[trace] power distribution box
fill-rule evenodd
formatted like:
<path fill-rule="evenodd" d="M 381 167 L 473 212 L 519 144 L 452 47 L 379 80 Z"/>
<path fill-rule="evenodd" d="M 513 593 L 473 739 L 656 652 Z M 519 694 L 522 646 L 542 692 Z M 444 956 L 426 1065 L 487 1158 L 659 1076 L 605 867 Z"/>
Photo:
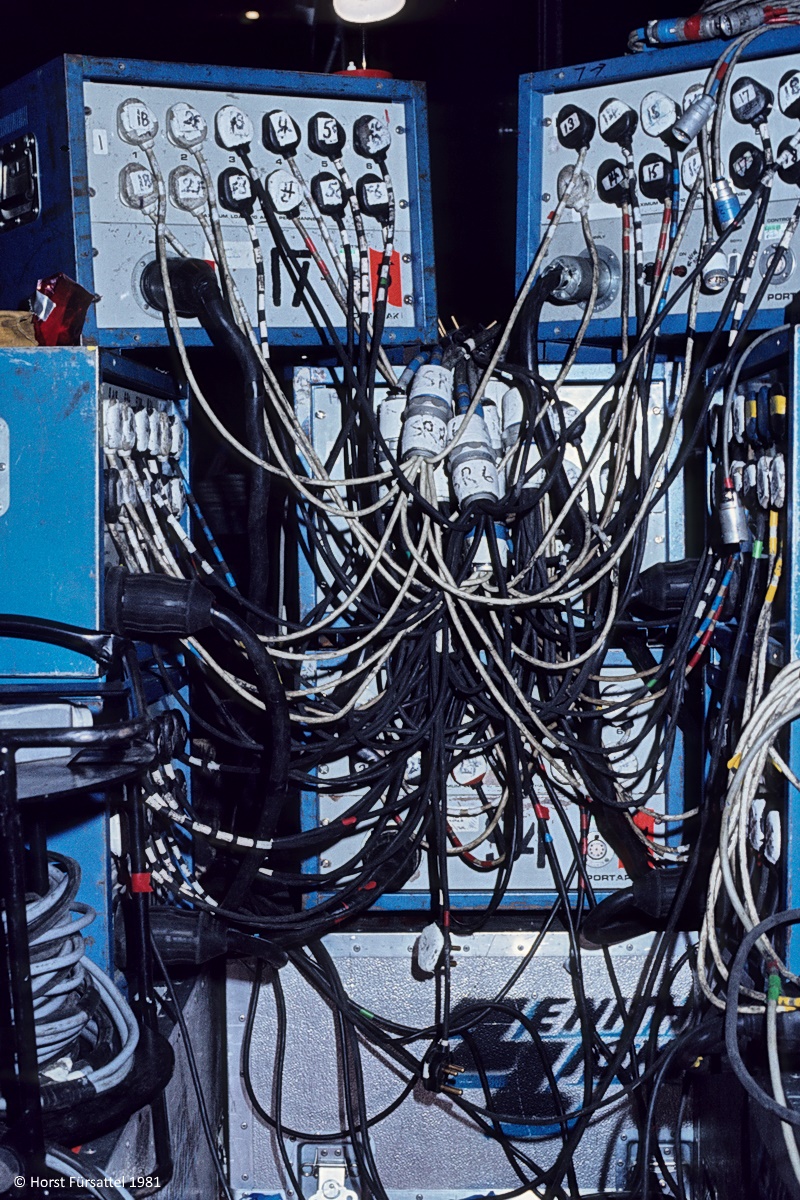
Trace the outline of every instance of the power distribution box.
<path fill-rule="evenodd" d="M 453 909 L 480 909 L 488 903 L 494 883 L 493 863 L 502 861 L 495 834 L 493 814 L 502 803 L 501 774 L 491 752 L 457 762 L 448 773 L 448 826 L 461 845 L 474 848 L 474 859 L 481 859 L 485 868 L 479 873 L 459 857 L 451 857 L 449 873 L 450 899 Z M 544 784 L 534 779 L 535 794 L 524 799 L 525 841 L 500 904 L 502 911 L 533 910 L 549 907 L 556 899 L 551 871 L 536 837 L 535 803 L 548 803 Z M 322 462 L 332 454 L 341 428 L 342 407 L 332 375 L 325 367 L 299 367 L 294 372 L 294 402 L 298 419 L 310 432 L 313 445 Z M 649 519 L 642 569 L 683 558 L 686 552 L 685 491 L 682 477 L 663 493 Z M 336 826 L 350 806 L 365 793 L 346 787 L 336 788 L 336 781 L 364 768 L 366 761 L 345 757 L 322 766 L 321 790 L 303 792 L 301 804 L 302 827 Z M 588 408 L 586 443 L 599 439 L 604 416 L 590 404 L 614 369 L 606 364 L 574 365 L 558 394 L 570 418 Z M 634 719 L 604 730 L 604 743 L 619 752 L 618 771 L 638 771 L 655 744 L 652 730 L 636 745 L 647 720 L 647 708 L 641 708 Z M 682 373 L 676 364 L 660 363 L 653 372 L 648 409 L 648 432 L 653 444 L 672 415 Z M 630 884 L 622 863 L 592 823 L 588 841 L 587 866 L 591 883 L 599 895 Z M 658 813 L 680 813 L 684 799 L 684 758 L 682 734 L 679 730 L 669 763 L 659 762 L 664 774 L 649 806 Z M 427 906 L 431 886 L 425 855 L 401 890 L 384 893 L 373 903 L 376 910 L 413 911 Z M 325 568 L 314 574 L 302 543 L 298 552 L 300 616 L 319 611 L 324 599 Z M 304 863 L 305 872 L 322 876 L 343 867 L 358 851 L 363 834 L 341 837 L 321 855 Z M 611 650 L 603 663 L 600 684 L 603 695 L 621 697 L 631 688 L 631 664 L 622 650 Z M 341 658 L 316 667 L 311 665 L 303 672 L 305 686 L 332 681 L 343 667 Z M 567 874 L 574 854 L 566 831 L 554 823 L 554 845 Z M 578 478 L 581 460 L 575 447 L 569 446 L 564 465 L 571 482 Z M 419 753 L 408 760 L 404 785 L 412 787 L 422 771 Z M 484 400 L 484 411 L 500 404 L 506 385 L 490 385 Z M 579 835 L 579 806 L 570 800 L 565 806 L 574 837 Z M 597 487 L 605 487 L 609 461 L 598 460 L 592 479 Z M 664 829 L 655 817 L 644 817 L 641 827 L 647 837 L 653 834 L 655 820 Z M 379 414 L 387 390 L 378 385 L 374 400 Z M 551 363 L 542 366 L 543 377 L 553 380 L 559 372 Z M 442 488 L 450 487 L 444 468 L 439 468 Z M 623 756 L 627 742 L 636 747 Z M 335 468 L 343 469 L 341 453 Z"/>
<path fill-rule="evenodd" d="M 188 476 L 188 443 L 183 434 L 184 404 L 169 375 L 93 347 L 0 348 L 0 611 L 93 629 L 101 629 L 104 567 L 117 561 L 118 518 L 123 508 L 134 522 L 142 516 L 142 497 L 131 489 L 136 473 L 147 470 L 149 495 L 170 490 L 169 481 Z M 91 726 L 104 709 L 107 684 L 99 678 L 94 661 L 73 651 L 35 641 L 0 637 L 0 728 Z M 89 954 L 105 972 L 113 962 L 111 833 L 106 802 L 102 794 L 80 794 L 39 807 L 40 820 L 46 811 L 48 848 L 78 860 L 83 872 L 79 899 L 95 909 Z M 158 446 L 150 439 L 170 428 L 174 437 Z M 21 751 L 22 756 L 36 757 L 36 751 Z"/>
<path fill-rule="evenodd" d="M 188 444 L 183 436 L 183 404 L 170 375 L 133 363 L 122 356 L 84 346 L 31 349 L 0 348 L 0 430 L 5 444 L 0 505 L 0 610 L 96 629 L 101 627 L 103 568 L 116 561 L 109 510 L 120 508 L 111 492 L 120 489 L 119 468 L 126 457 L 142 462 L 142 438 L 162 415 L 180 435 L 155 461 L 164 482 L 188 468 Z M 0 681 L 24 678 L 57 683 L 96 677 L 96 666 L 89 659 L 60 648 L 3 638 L 0 642 Z M 130 438 L 116 442 L 105 416 L 117 417 L 122 409 Z M 139 504 L 132 490 L 125 503 Z"/>
<path fill-rule="evenodd" d="M 622 186 L 626 172 L 625 153 L 611 138 L 613 113 L 632 112 L 636 122 L 630 151 L 641 222 L 646 299 L 664 222 L 664 200 L 653 194 L 651 174 L 660 169 L 672 207 L 669 220 L 678 223 L 693 184 L 703 168 L 697 141 L 680 148 L 669 133 L 674 122 L 702 92 L 709 72 L 728 44 L 717 41 L 521 76 L 519 106 L 517 281 L 521 284 L 548 227 L 578 158 L 570 128 L 582 113 L 594 129 L 582 169 L 587 179 L 578 208 L 567 205 L 558 221 L 542 269 L 560 255 L 588 255 L 583 214 L 598 251 L 609 258 L 616 278 L 606 297 L 596 305 L 587 336 L 604 341 L 621 336 L 621 289 L 620 280 L 624 232 L 619 190 L 610 186 L 613 179 Z M 765 154 L 754 126 L 743 121 L 736 81 L 753 80 L 774 97 L 766 124 L 771 145 L 780 167 L 782 155 L 796 156 L 798 125 L 794 104 L 795 88 L 800 95 L 800 74 L 797 70 L 800 31 L 790 27 L 760 35 L 740 54 L 707 128 L 711 136 L 718 121 L 720 142 L 716 170 L 733 183 L 736 198 L 743 207 L 750 194 L 737 166 Z M 798 200 L 797 185 L 785 181 L 779 172 L 773 179 L 750 295 L 764 276 Z M 781 324 L 800 283 L 800 243 L 796 234 L 780 262 L 751 327 L 764 328 Z M 695 267 L 703 233 L 704 207 L 701 197 L 695 204 L 686 233 L 673 264 L 666 294 L 668 301 Z M 584 309 L 583 304 L 545 303 L 540 326 L 542 340 L 566 341 L 577 332 Z M 727 279 L 736 276 L 754 219 L 752 209 L 741 227 L 724 240 L 719 267 Z M 703 331 L 714 327 L 726 292 L 702 288 L 699 298 L 697 327 Z M 690 289 L 686 288 L 659 325 L 664 334 L 685 332 Z"/>
<path fill-rule="evenodd" d="M 169 344 L 163 317 L 144 302 L 139 282 L 143 269 L 156 255 L 155 225 L 145 191 L 157 192 L 153 163 L 166 191 L 168 251 L 210 259 L 207 223 L 181 192 L 200 177 L 190 143 L 202 150 L 209 175 L 204 186 L 216 204 L 229 267 L 255 327 L 257 315 L 257 269 L 246 221 L 219 199 L 220 177 L 240 162 L 219 133 L 218 113 L 236 109 L 252 127 L 251 161 L 262 182 L 279 170 L 296 184 L 300 219 L 308 222 L 305 236 L 279 207 L 276 213 L 297 271 L 291 279 L 257 205 L 253 217 L 265 266 L 267 323 L 273 344 L 317 345 L 320 314 L 306 295 L 305 281 L 315 288 L 342 335 L 344 322 L 307 240 L 318 242 L 324 271 L 332 272 L 331 245 L 341 255 L 336 218 L 323 216 L 324 231 L 310 219 L 309 193 L 338 177 L 334 161 L 338 154 L 355 193 L 363 198 L 365 181 L 381 181 L 379 166 L 385 169 L 396 197 L 395 226 L 384 340 L 397 345 L 435 338 L 435 305 L 426 106 L 422 84 L 388 80 L 65 56 L 0 91 L 0 162 L 4 163 L 0 201 L 0 242 L 4 264 L 0 307 L 14 308 L 35 290 L 37 279 L 62 271 L 98 297 L 87 319 L 84 341 L 120 348 Z M 363 202 L 361 212 L 374 289 L 384 245 L 381 223 Z M 369 140 L 354 135 L 357 124 L 378 121 L 384 145 L 376 150 L 381 164 L 368 158 Z M 179 146 L 169 135 L 188 104 L 195 124 Z M 153 158 L 147 158 L 140 129 L 128 126 L 146 111 Z M 196 320 L 183 325 L 186 344 L 208 344 Z M 328 153 L 324 133 L 338 124 L 345 145 Z M 300 140 L 281 153 L 287 129 Z M 206 132 L 195 142 L 197 128 Z"/>

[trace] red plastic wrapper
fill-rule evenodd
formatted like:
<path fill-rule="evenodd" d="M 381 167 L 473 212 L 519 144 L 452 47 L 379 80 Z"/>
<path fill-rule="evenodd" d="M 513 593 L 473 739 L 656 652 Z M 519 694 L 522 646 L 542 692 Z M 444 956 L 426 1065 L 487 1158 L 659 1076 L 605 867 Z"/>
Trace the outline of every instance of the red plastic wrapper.
<path fill-rule="evenodd" d="M 31 307 L 34 314 L 34 330 L 38 343 L 45 346 L 79 345 L 87 312 L 95 297 L 62 272 L 38 281 L 37 289 L 31 302 Z"/>
<path fill-rule="evenodd" d="M 385 70 L 374 68 L 356 68 L 354 64 L 350 64 L 347 69 L 334 72 L 335 75 L 365 78 L 393 79 L 393 74 Z"/>

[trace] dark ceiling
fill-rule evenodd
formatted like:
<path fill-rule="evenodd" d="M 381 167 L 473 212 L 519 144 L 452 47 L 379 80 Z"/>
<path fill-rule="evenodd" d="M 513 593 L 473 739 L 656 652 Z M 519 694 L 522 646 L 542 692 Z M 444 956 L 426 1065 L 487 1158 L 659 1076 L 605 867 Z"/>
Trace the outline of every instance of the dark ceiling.
<path fill-rule="evenodd" d="M 442 315 L 487 322 L 502 315 L 513 290 L 517 78 L 522 72 L 624 54 L 628 31 L 651 17 L 675 14 L 644 9 L 640 0 L 619 0 L 612 6 L 561 0 L 408 0 L 402 15 L 366 31 L 367 65 L 390 70 L 395 76 L 423 80 L 428 88 L 439 301 Z M 0 49 L 0 86 L 63 52 L 316 71 L 337 70 L 362 54 L 360 30 L 337 23 L 328 0 L 176 0 L 121 2 L 42 0 L 28 9 L 28 37 L 5 38 Z M 242 15 L 248 7 L 261 12 L 260 20 L 247 23 Z"/>

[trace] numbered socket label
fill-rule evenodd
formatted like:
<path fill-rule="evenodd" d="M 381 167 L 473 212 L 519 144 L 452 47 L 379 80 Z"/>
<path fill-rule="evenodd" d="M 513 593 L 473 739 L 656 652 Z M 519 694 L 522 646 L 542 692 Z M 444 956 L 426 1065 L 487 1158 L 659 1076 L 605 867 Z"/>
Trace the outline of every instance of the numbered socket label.
<path fill-rule="evenodd" d="M 218 181 L 218 193 L 220 205 L 229 211 L 240 213 L 248 213 L 252 211 L 255 199 L 250 178 L 245 172 L 234 167 L 230 167 L 222 172 Z"/>
<path fill-rule="evenodd" d="M 679 116 L 679 107 L 676 101 L 661 91 L 653 91 L 646 94 L 641 102 L 640 109 L 641 128 L 649 137 L 660 138 L 669 131 Z"/>
<path fill-rule="evenodd" d="M 202 144 L 206 139 L 208 132 L 207 124 L 201 113 L 191 105 L 185 102 L 179 102 L 168 109 L 167 115 L 167 133 L 171 142 L 180 148 L 191 150 Z"/>
<path fill-rule="evenodd" d="M 699 148 L 695 146 L 685 153 L 681 163 L 681 180 L 684 188 L 688 191 L 690 191 L 698 177 L 702 175 L 702 158 Z"/>
<path fill-rule="evenodd" d="M 391 134 L 388 124 L 379 117 L 364 115 L 355 121 L 353 131 L 353 147 L 361 157 L 379 159 L 385 156 L 391 145 Z"/>
<path fill-rule="evenodd" d="M 265 147 L 273 153 L 278 155 L 282 154 L 288 156 L 294 155 L 300 143 L 301 137 L 299 126 L 285 110 L 274 110 L 264 116 L 262 123 L 262 140 Z"/>
<path fill-rule="evenodd" d="M 446 444 L 446 423 L 441 417 L 427 413 L 418 413 L 407 416 L 404 422 L 401 445 L 402 455 L 406 457 L 416 454 L 426 457 L 432 457 L 442 452 Z"/>
<path fill-rule="evenodd" d="M 611 98 L 602 105 L 598 114 L 598 128 L 601 136 L 607 141 L 617 144 L 629 144 L 638 124 L 638 118 L 634 109 L 630 106 L 617 98 Z"/>
<path fill-rule="evenodd" d="M 793 184 L 800 184 L 800 134 L 782 140 L 778 148 L 776 158 L 778 173 L 783 182 Z"/>
<path fill-rule="evenodd" d="M 338 158 L 346 143 L 346 136 L 343 126 L 328 112 L 319 112 L 310 118 L 308 126 L 308 141 L 310 149 L 316 154 L 322 157 Z"/>
<path fill-rule="evenodd" d="M 730 97 L 731 112 L 735 120 L 743 124 L 759 125 L 766 121 L 773 104 L 774 94 L 750 76 L 742 76 L 732 87 Z"/>
<path fill-rule="evenodd" d="M 556 130 L 559 141 L 565 148 L 578 150 L 589 146 L 595 131 L 595 120 L 589 113 L 573 104 L 567 104 L 559 112 L 556 119 Z"/>
<path fill-rule="evenodd" d="M 580 469 L 577 464 L 567 458 L 564 462 L 564 472 L 571 487 L 575 487 L 577 484 L 580 477 Z"/>
<path fill-rule="evenodd" d="M 794 119 L 800 117 L 800 71 L 792 70 L 781 77 L 778 92 L 778 101 L 781 112 L 788 117 Z"/>
<path fill-rule="evenodd" d="M 685 93 L 683 97 L 682 104 L 683 112 L 685 112 L 699 99 L 705 94 L 704 87 L 701 83 L 697 83 L 690 86 Z"/>
<path fill-rule="evenodd" d="M 310 185 L 311 195 L 318 209 L 322 214 L 341 218 L 344 214 L 346 205 L 346 199 L 341 181 L 338 177 L 330 173 L 322 172 L 313 177 Z"/>
<path fill-rule="evenodd" d="M 629 195 L 627 176 L 624 165 L 614 160 L 607 160 L 601 164 L 598 171 L 597 188 L 599 198 L 608 204 L 621 205 Z"/>
<path fill-rule="evenodd" d="M 374 174 L 369 174 L 362 177 L 357 181 L 356 190 L 359 207 L 362 212 L 381 221 L 387 220 L 390 213 L 390 197 L 388 188 L 384 180 Z"/>
<path fill-rule="evenodd" d="M 451 774 L 453 780 L 462 787 L 475 787 L 484 780 L 488 770 L 488 763 L 484 756 L 476 755 L 464 759 L 452 767 Z"/>
<path fill-rule="evenodd" d="M 121 170 L 119 178 L 119 192 L 121 201 L 130 208 L 141 210 L 154 206 L 157 201 L 157 186 L 152 172 L 142 164 L 134 163 L 129 163 Z"/>
<path fill-rule="evenodd" d="M 458 503 L 462 505 L 474 497 L 489 497 L 497 500 L 500 495 L 499 479 L 496 465 L 487 458 L 475 457 L 451 467 L 451 475 L 454 492 Z"/>
<path fill-rule="evenodd" d="M 762 179 L 766 166 L 766 159 L 762 149 L 749 143 L 738 143 L 731 152 L 729 166 L 732 181 L 737 188 L 753 190 Z"/>
<path fill-rule="evenodd" d="M 217 112 L 215 119 L 215 130 L 217 142 L 224 148 L 231 150 L 248 145 L 254 139 L 254 130 L 252 122 L 245 112 L 235 105 L 226 105 Z"/>
<path fill-rule="evenodd" d="M 669 197 L 672 186 L 672 168 L 670 163 L 660 155 L 652 153 L 645 156 L 642 160 L 639 167 L 639 184 L 642 195 L 649 199 L 664 201 Z"/>
<path fill-rule="evenodd" d="M 169 194 L 173 204 L 184 211 L 193 212 L 203 209 L 207 205 L 208 195 L 205 182 L 199 172 L 187 165 L 183 165 L 170 172 L 169 181 Z"/>
<path fill-rule="evenodd" d="M 587 209 L 594 192 L 594 183 L 588 172 L 578 170 L 572 164 L 562 168 L 557 179 L 557 194 L 560 201 L 569 192 L 565 203 L 566 207 L 580 212 Z"/>
<path fill-rule="evenodd" d="M 294 215 L 299 209 L 302 199 L 302 191 L 299 183 L 289 171 L 278 169 L 270 174 L 267 179 L 267 190 L 275 211 L 283 215 Z"/>
<path fill-rule="evenodd" d="M 413 400 L 422 397 L 434 397 L 448 404 L 452 402 L 454 376 L 453 370 L 434 364 L 422 365 L 416 372 L 410 386 L 409 399 Z"/>
<path fill-rule="evenodd" d="M 145 102 L 136 98 L 129 98 L 119 105 L 117 112 L 117 128 L 120 138 L 131 145 L 141 146 L 153 141 L 158 132 L 158 121 L 155 115 Z"/>

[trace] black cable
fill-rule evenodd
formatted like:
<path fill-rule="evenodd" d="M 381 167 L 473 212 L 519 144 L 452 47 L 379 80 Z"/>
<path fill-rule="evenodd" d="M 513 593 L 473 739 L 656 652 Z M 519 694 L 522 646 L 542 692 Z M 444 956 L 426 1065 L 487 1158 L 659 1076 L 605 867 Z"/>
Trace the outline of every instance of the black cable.
<path fill-rule="evenodd" d="M 267 735 L 263 740 L 267 750 L 267 763 L 264 773 L 264 792 L 258 822 L 253 836 L 258 840 L 266 840 L 275 829 L 287 792 L 290 757 L 290 729 L 288 705 L 285 693 L 273 661 L 254 632 L 242 621 L 226 610 L 214 607 L 212 611 L 212 620 L 215 628 L 243 644 L 251 665 L 256 673 L 264 705 Z M 251 855 L 242 862 L 223 903 L 233 909 L 238 906 L 256 877 L 259 869 L 259 859 Z"/>
<path fill-rule="evenodd" d="M 739 996 L 749 956 L 759 939 L 773 930 L 800 922 L 800 908 L 792 908 L 768 917 L 756 925 L 745 934 L 730 968 L 725 1015 L 725 1045 L 729 1061 L 739 1081 L 751 1097 L 762 1108 L 772 1115 L 800 1129 L 800 1111 L 780 1104 L 761 1087 L 747 1069 L 740 1053 L 737 1021 Z"/>
<path fill-rule="evenodd" d="M 279 1122 L 263 1106 L 254 1088 L 251 1069 L 252 1043 L 259 995 L 262 982 L 257 976 L 252 988 L 247 1013 L 242 1047 L 241 1066 L 242 1079 L 251 1105 L 262 1121 L 277 1131 Z M 294 1138 L 299 1141 L 319 1141 L 340 1142 L 348 1137 L 348 1132 L 343 1130 L 326 1133 L 317 1131 L 305 1132 L 290 1128 L 281 1121 L 280 1126 L 284 1137 Z M 285 1022 L 278 1013 L 275 1067 L 276 1089 L 279 1079 L 282 1096 L 282 1077 L 285 1067 L 285 1048 L 286 1038 Z M 407 1099 L 416 1084 L 416 1077 L 412 1077 L 395 1100 L 367 1123 L 370 1128 L 380 1123 L 392 1114 Z M 299 1197 L 303 1191 L 296 1191 Z"/>
<path fill-rule="evenodd" d="M 179 1027 L 196 1096 L 203 1132 L 220 1186 L 227 1200 L 233 1200 L 233 1194 L 222 1163 L 219 1148 L 213 1133 L 204 1092 L 187 1024 L 172 980 L 161 957 L 155 938 L 151 938 L 151 949 L 167 989 L 176 1020 Z"/>

